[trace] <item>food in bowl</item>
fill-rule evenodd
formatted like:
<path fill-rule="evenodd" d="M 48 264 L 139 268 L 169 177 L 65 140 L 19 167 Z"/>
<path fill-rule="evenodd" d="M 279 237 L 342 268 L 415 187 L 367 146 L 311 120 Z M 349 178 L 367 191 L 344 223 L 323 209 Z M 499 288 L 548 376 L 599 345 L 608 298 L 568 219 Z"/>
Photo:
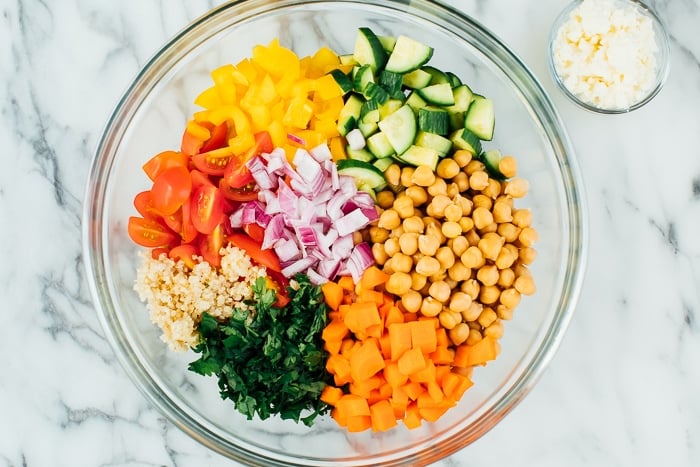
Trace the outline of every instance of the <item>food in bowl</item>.
<path fill-rule="evenodd" d="M 221 395 L 249 418 L 275 415 L 309 424 L 329 409 L 334 420 L 351 431 L 389 431 L 400 421 L 410 429 L 439 419 L 472 385 L 471 370 L 497 358 L 504 320 L 510 319 L 522 296 L 536 292 L 528 266 L 534 261 L 536 235 L 530 210 L 515 207 L 515 200 L 526 195 L 529 184 L 517 175 L 516 158 L 482 146 L 493 138 L 495 125 L 494 101 L 475 92 L 455 74 L 428 65 L 434 48 L 406 36 L 379 36 L 367 27 L 359 28 L 352 53 L 341 55 L 325 47 L 302 59 L 276 41 L 255 47 L 250 58 L 212 70 L 213 85 L 194 99 L 201 108 L 186 125 L 179 151 L 165 150 L 142 166 L 153 187 L 136 195 L 133 202 L 140 215 L 129 218 L 128 231 L 133 241 L 152 250 L 143 256 L 135 287 L 173 350 L 191 349 L 202 355 L 188 367 L 194 372 L 217 377 Z"/>

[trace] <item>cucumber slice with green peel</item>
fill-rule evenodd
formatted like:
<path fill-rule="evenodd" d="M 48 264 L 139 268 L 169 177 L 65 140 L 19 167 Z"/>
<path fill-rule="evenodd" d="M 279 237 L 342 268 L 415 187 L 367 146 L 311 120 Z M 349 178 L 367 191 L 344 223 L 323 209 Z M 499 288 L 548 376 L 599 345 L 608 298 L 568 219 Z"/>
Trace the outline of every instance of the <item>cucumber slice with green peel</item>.
<path fill-rule="evenodd" d="M 381 158 L 374 161 L 373 164 L 375 167 L 383 173 L 394 163 L 394 161 L 391 157 L 387 157 L 385 158 Z"/>
<path fill-rule="evenodd" d="M 482 149 L 481 142 L 478 136 L 469 130 L 465 128 L 454 132 L 449 136 L 455 148 L 466 150 L 472 153 L 472 155 L 477 155 L 481 153 Z"/>
<path fill-rule="evenodd" d="M 374 190 L 378 190 L 386 186 L 386 179 L 384 176 L 383 172 L 378 169 L 370 163 L 362 161 L 350 159 L 342 159 L 337 162 L 338 174 L 352 176 L 355 180 L 357 186 L 365 186 Z"/>
<path fill-rule="evenodd" d="M 379 105 L 376 100 L 368 100 L 362 103 L 359 120 L 360 122 L 365 123 L 371 123 L 369 122 L 377 123 L 380 119 Z"/>
<path fill-rule="evenodd" d="M 403 162 L 415 166 L 419 166 L 423 165 L 428 166 L 431 170 L 435 171 L 439 160 L 439 153 L 434 149 L 415 145 L 411 145 L 407 150 L 399 155 L 399 159 Z"/>
<path fill-rule="evenodd" d="M 406 36 L 398 36 L 394 47 L 386 63 L 386 70 L 397 73 L 404 74 L 419 68 L 426 63 L 432 56 L 433 52 L 433 48 Z"/>
<path fill-rule="evenodd" d="M 448 110 L 450 126 L 450 131 L 454 131 L 459 130 L 464 128 L 464 125 L 466 112 L 456 112 Z"/>
<path fill-rule="evenodd" d="M 359 121 L 356 126 L 360 131 L 365 138 L 366 138 L 373 134 L 377 131 L 378 127 L 378 123 L 370 121 L 367 122 Z"/>
<path fill-rule="evenodd" d="M 367 185 L 358 185 L 357 187 L 358 191 L 367 192 L 376 204 L 377 201 L 376 191 Z"/>
<path fill-rule="evenodd" d="M 349 159 L 367 162 L 371 162 L 375 160 L 374 155 L 365 149 L 352 149 L 348 144 L 346 147 L 346 153 Z"/>
<path fill-rule="evenodd" d="M 463 84 L 461 80 L 457 75 L 449 71 L 445 73 L 449 80 L 450 84 L 452 88 L 455 88 Z"/>
<path fill-rule="evenodd" d="M 495 126 L 495 113 L 494 104 L 491 99 L 475 95 L 465 117 L 465 127 L 476 135 L 479 139 L 488 141 L 492 140 Z"/>
<path fill-rule="evenodd" d="M 390 97 L 389 93 L 380 85 L 373 82 L 369 82 L 365 88 L 363 94 L 368 100 L 374 100 L 380 105 L 381 105 L 388 101 Z"/>
<path fill-rule="evenodd" d="M 499 167 L 499 163 L 502 157 L 501 152 L 497 149 L 492 149 L 482 153 L 478 158 L 483 162 L 485 166 L 487 171 L 491 177 L 497 180 L 502 181 L 507 178 L 500 172 Z"/>
<path fill-rule="evenodd" d="M 441 83 L 428 86 L 424 88 L 418 89 L 415 92 L 419 94 L 426 102 L 441 106 L 450 106 L 455 104 L 454 94 L 449 83 Z"/>
<path fill-rule="evenodd" d="M 391 53 L 395 47 L 396 41 L 396 37 L 392 36 L 387 36 L 379 35 L 377 36 L 384 49 L 387 53 Z"/>
<path fill-rule="evenodd" d="M 356 127 L 360 117 L 361 110 L 364 100 L 360 97 L 351 93 L 344 105 L 339 114 L 337 127 L 340 134 L 344 136 L 350 131 Z"/>
<path fill-rule="evenodd" d="M 403 85 L 409 88 L 416 89 L 422 88 L 428 86 L 432 78 L 432 75 L 422 69 L 417 69 L 413 71 L 403 75 Z"/>
<path fill-rule="evenodd" d="M 448 133 L 449 129 L 449 113 L 444 109 L 439 107 L 429 106 L 418 109 L 418 126 L 421 131 L 428 132 L 440 135 L 444 135 Z"/>
<path fill-rule="evenodd" d="M 374 73 L 370 65 L 366 64 L 359 67 L 356 67 L 353 73 L 353 88 L 356 92 L 360 93 L 364 93 L 365 90 L 369 83 L 373 83 L 375 79 L 374 77 Z"/>
<path fill-rule="evenodd" d="M 412 108 L 408 105 L 404 105 L 395 112 L 382 120 L 378 124 L 381 131 L 385 133 L 390 143 L 398 155 L 407 150 L 413 144 L 417 131 L 417 126 L 416 117 Z"/>
<path fill-rule="evenodd" d="M 380 118 L 381 119 L 385 118 L 389 115 L 393 113 L 397 110 L 404 105 L 403 101 L 398 99 L 389 99 L 387 102 L 379 106 Z"/>
<path fill-rule="evenodd" d="M 396 152 L 393 147 L 389 141 L 387 137 L 382 131 L 378 131 L 367 138 L 366 142 L 367 148 L 375 157 L 380 158 L 388 158 Z"/>
<path fill-rule="evenodd" d="M 410 106 L 416 114 L 418 113 L 420 108 L 426 107 L 428 104 L 415 90 L 407 97 L 406 104 Z"/>
<path fill-rule="evenodd" d="M 438 69 L 432 66 L 427 65 L 420 68 L 431 75 L 431 80 L 428 84 L 430 85 L 446 83 L 450 84 L 451 82 L 447 74 L 441 70 Z"/>
<path fill-rule="evenodd" d="M 444 157 L 451 152 L 453 144 L 451 140 L 443 136 L 437 134 L 421 131 L 417 135 L 415 142 L 415 145 L 428 148 L 431 148 L 437 151 L 440 157 Z"/>
<path fill-rule="evenodd" d="M 344 94 L 352 90 L 353 88 L 353 80 L 347 75 L 338 69 L 333 69 L 329 73 L 340 87 Z"/>
<path fill-rule="evenodd" d="M 403 99 L 404 97 L 402 90 L 403 78 L 404 75 L 397 73 L 391 72 L 386 70 L 382 70 L 379 74 L 378 80 L 379 84 L 383 87 L 392 98 L 399 99 Z"/>
<path fill-rule="evenodd" d="M 387 62 L 388 55 L 384 49 L 381 42 L 371 29 L 364 27 L 358 29 L 353 52 L 353 57 L 358 64 L 363 65 L 369 65 L 375 71 L 384 67 Z"/>
<path fill-rule="evenodd" d="M 473 97 L 473 93 L 469 86 L 463 84 L 453 88 L 453 95 L 455 102 L 453 105 L 446 107 L 447 110 L 451 112 L 466 112 L 469 108 Z"/>

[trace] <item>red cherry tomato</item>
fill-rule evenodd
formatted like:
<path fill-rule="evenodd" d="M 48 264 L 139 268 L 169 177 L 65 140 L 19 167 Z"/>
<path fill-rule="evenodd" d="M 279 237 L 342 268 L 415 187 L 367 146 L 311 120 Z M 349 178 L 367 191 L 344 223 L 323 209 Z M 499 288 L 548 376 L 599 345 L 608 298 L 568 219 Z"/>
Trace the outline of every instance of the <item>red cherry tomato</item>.
<path fill-rule="evenodd" d="M 153 206 L 153 204 L 150 190 L 138 193 L 135 197 L 133 203 L 135 208 L 140 215 L 145 218 L 150 219 L 156 219 L 160 217 L 160 216 L 157 212 Z"/>
<path fill-rule="evenodd" d="M 195 261 L 193 257 L 199 255 L 197 248 L 193 245 L 189 244 L 182 244 L 172 249 L 167 255 L 176 262 L 182 260 L 189 269 L 193 269 L 195 265 Z"/>
<path fill-rule="evenodd" d="M 219 223 L 210 234 L 202 238 L 200 245 L 201 257 L 213 267 L 220 267 L 221 261 L 221 256 L 219 252 L 223 246 L 224 242 L 224 229 L 223 224 Z"/>
<path fill-rule="evenodd" d="M 200 149 L 200 153 L 205 153 L 213 150 L 221 148 L 228 143 L 228 125 L 224 122 L 216 126 L 211 129 L 211 135 L 209 139 L 204 143 Z"/>
<path fill-rule="evenodd" d="M 172 214 L 176 211 L 189 199 L 192 187 L 192 182 L 190 173 L 185 167 L 173 167 L 164 171 L 157 176 L 151 190 L 151 194 L 153 205 L 156 210 L 164 215 Z"/>
<path fill-rule="evenodd" d="M 229 185 L 225 178 L 219 180 L 219 188 L 223 196 L 228 200 L 240 202 L 250 201 L 258 199 L 258 192 L 253 190 L 253 183 L 249 184 L 241 188 L 234 188 Z"/>
<path fill-rule="evenodd" d="M 190 213 L 192 222 L 197 231 L 208 236 L 214 230 L 216 226 L 222 222 L 224 217 L 222 196 L 218 189 L 212 185 L 202 185 L 195 191 L 191 201 Z"/>
<path fill-rule="evenodd" d="M 229 187 L 236 189 L 242 188 L 255 181 L 242 160 L 233 156 L 227 164 L 223 173 L 223 178 Z"/>
<path fill-rule="evenodd" d="M 270 270 L 278 272 L 282 271 L 279 259 L 271 249 L 261 250 L 261 243 L 257 242 L 245 233 L 233 233 L 226 238 L 233 245 L 245 251 L 251 259 L 260 265 L 265 267 Z"/>
<path fill-rule="evenodd" d="M 265 229 L 256 223 L 251 224 L 243 225 L 243 230 L 254 240 L 259 243 L 262 244 L 264 237 L 265 233 Z"/>
<path fill-rule="evenodd" d="M 190 174 L 192 181 L 192 190 L 193 192 L 198 188 L 203 185 L 208 185 L 213 186 L 211 179 L 207 175 L 196 169 L 190 170 Z"/>
<path fill-rule="evenodd" d="M 180 231 L 180 235 L 183 243 L 189 243 L 194 241 L 199 234 L 193 223 L 192 218 L 192 202 L 185 202 L 182 207 L 182 227 Z"/>
<path fill-rule="evenodd" d="M 147 176 L 153 181 L 155 180 L 157 176 L 167 169 L 175 167 L 187 167 L 188 163 L 188 159 L 186 155 L 180 152 L 172 151 L 163 151 L 152 158 L 147 162 L 142 167 Z"/>
<path fill-rule="evenodd" d="M 201 152 L 192 156 L 192 162 L 196 169 L 208 175 L 215 176 L 220 176 L 224 175 L 225 169 L 234 155 L 228 147 L 223 148 L 215 149 L 208 152 Z"/>
<path fill-rule="evenodd" d="M 131 239 L 137 244 L 145 247 L 152 248 L 161 247 L 168 248 L 177 243 L 178 239 L 177 234 L 171 231 L 164 223 L 154 220 L 137 217 L 130 217 L 128 221 L 128 233 Z"/>

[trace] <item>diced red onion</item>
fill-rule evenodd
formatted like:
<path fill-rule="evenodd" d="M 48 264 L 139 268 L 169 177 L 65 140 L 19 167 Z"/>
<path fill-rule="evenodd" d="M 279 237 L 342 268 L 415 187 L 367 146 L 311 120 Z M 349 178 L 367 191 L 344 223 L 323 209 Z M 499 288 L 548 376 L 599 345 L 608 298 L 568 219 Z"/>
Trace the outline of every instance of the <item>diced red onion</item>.
<path fill-rule="evenodd" d="M 293 142 L 302 146 L 306 146 L 306 143 L 304 139 L 300 137 L 290 133 L 286 135 L 288 139 L 289 140 Z"/>
<path fill-rule="evenodd" d="M 352 233 L 361 229 L 369 223 L 369 219 L 363 214 L 362 210 L 358 208 L 347 214 L 336 221 L 334 225 L 340 236 L 352 235 Z"/>
<path fill-rule="evenodd" d="M 309 151 L 316 161 L 320 162 L 328 161 L 332 159 L 332 154 L 328 145 L 326 144 L 320 144 Z"/>
<path fill-rule="evenodd" d="M 282 274 L 286 277 L 292 277 L 298 273 L 304 272 L 310 267 L 319 261 L 315 258 L 310 256 L 305 258 L 301 258 L 288 266 L 282 269 Z"/>

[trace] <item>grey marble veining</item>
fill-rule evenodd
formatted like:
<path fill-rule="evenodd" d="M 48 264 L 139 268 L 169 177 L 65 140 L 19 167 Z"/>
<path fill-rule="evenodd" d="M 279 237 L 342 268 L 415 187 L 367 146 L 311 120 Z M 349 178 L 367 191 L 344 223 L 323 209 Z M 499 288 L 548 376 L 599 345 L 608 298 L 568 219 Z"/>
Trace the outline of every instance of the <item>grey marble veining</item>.
<path fill-rule="evenodd" d="M 453 0 L 448 3 L 475 17 L 509 44 L 538 77 L 560 111 L 575 145 L 586 184 L 590 219 L 590 252 L 587 275 L 577 310 L 559 352 L 531 394 L 491 432 L 466 449 L 441 462 L 438 466 L 700 466 L 700 133 L 700 0 L 658 0 L 652 3 L 668 26 L 672 42 L 671 74 L 663 91 L 647 107 L 628 115 L 608 117 L 587 113 L 573 106 L 555 88 L 547 72 L 545 50 L 549 24 L 566 2 L 562 0 L 527 1 L 523 0 L 479 1 Z M 0 156 L 0 259 L 0 325 L 0 466 L 222 466 L 234 463 L 199 445 L 149 406 L 121 369 L 99 327 L 82 268 L 80 217 L 87 171 L 97 140 L 112 108 L 138 70 L 168 38 L 216 3 L 195 0 L 161 1 L 20 0 L 0 2 Z"/>

